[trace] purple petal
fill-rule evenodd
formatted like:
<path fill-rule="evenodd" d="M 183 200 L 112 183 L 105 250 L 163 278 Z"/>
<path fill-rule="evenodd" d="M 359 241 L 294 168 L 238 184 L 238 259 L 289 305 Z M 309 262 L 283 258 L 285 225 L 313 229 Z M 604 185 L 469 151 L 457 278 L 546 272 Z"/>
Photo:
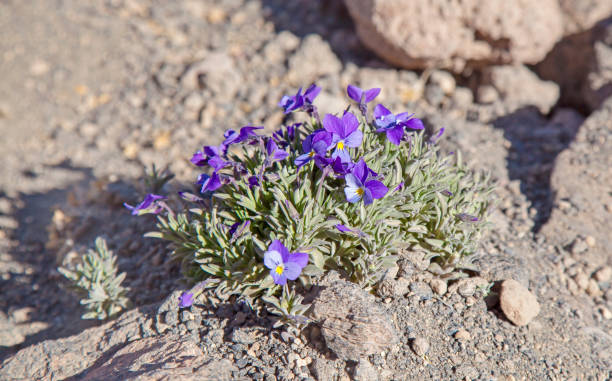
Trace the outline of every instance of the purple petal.
<path fill-rule="evenodd" d="M 404 130 L 402 126 L 397 126 L 397 127 L 390 129 L 386 130 L 386 134 L 389 141 L 394 144 L 394 145 L 399 146 L 404 133 Z"/>
<path fill-rule="evenodd" d="M 348 136 L 358 129 L 359 125 L 359 121 L 355 115 L 349 112 L 346 112 L 343 116 L 342 118 L 342 122 L 344 126 L 344 133 L 343 137 L 347 137 Z"/>
<path fill-rule="evenodd" d="M 356 102 L 360 102 L 363 90 L 360 88 L 356 86 L 352 85 L 348 85 L 347 89 L 347 93 L 349 97 L 350 98 Z"/>
<path fill-rule="evenodd" d="M 421 130 L 425 128 L 423 123 L 420 119 L 416 118 L 413 118 L 403 123 L 407 128 L 415 130 Z"/>
<path fill-rule="evenodd" d="M 362 182 L 352 173 L 350 173 L 345 176 L 345 180 L 347 185 L 347 188 L 356 189 L 364 186 L 363 185 Z"/>
<path fill-rule="evenodd" d="M 360 130 L 356 130 L 351 133 L 351 134 L 347 136 L 344 143 L 346 147 L 348 147 L 355 148 L 360 146 L 363 138 L 363 134 Z"/>
<path fill-rule="evenodd" d="M 189 292 L 183 292 L 179 298 L 179 307 L 183 308 L 188 307 L 190 307 L 193 303 L 194 296 L 193 293 Z"/>
<path fill-rule="evenodd" d="M 315 155 L 315 158 L 314 158 L 316 166 L 321 170 L 322 170 L 326 167 L 332 163 L 332 159 L 319 155 Z"/>
<path fill-rule="evenodd" d="M 429 141 L 431 144 L 435 144 L 441 137 L 443 134 L 445 130 L 445 128 L 443 127 L 435 134 L 437 135 L 432 136 L 429 140 Z"/>
<path fill-rule="evenodd" d="M 298 169 L 299 168 L 311 161 L 314 158 L 308 153 L 307 153 L 297 157 L 294 162 Z"/>
<path fill-rule="evenodd" d="M 276 250 L 271 250 L 269 249 L 268 251 L 264 253 L 264 264 L 265 266 L 273 271 L 280 265 L 283 265 L 283 260 L 282 256 L 280 252 Z"/>
<path fill-rule="evenodd" d="M 287 152 L 283 150 L 276 150 L 273 155 L 272 158 L 273 161 L 278 161 L 283 160 L 289 156 L 288 152 Z"/>
<path fill-rule="evenodd" d="M 381 90 L 380 88 L 374 88 L 367 90 L 365 93 L 364 102 L 367 103 L 371 102 L 373 100 L 377 97 Z"/>
<path fill-rule="evenodd" d="M 314 137 L 314 134 L 312 134 L 308 136 L 302 141 L 302 148 L 304 153 L 307 153 L 311 151 L 312 149 L 312 141 Z"/>
<path fill-rule="evenodd" d="M 342 224 L 338 224 L 334 226 L 340 231 L 343 232 L 351 232 L 353 231 L 349 228 Z"/>
<path fill-rule="evenodd" d="M 304 99 L 308 101 L 309 103 L 313 103 L 314 99 L 318 96 L 321 90 L 321 87 L 319 87 L 314 84 L 312 84 L 306 91 L 304 94 Z"/>
<path fill-rule="evenodd" d="M 275 284 L 280 285 L 285 285 L 287 281 L 286 271 L 284 268 L 282 274 L 278 274 L 275 270 L 276 269 L 272 269 L 270 272 Z"/>
<path fill-rule="evenodd" d="M 272 242 L 268 248 L 268 251 L 276 251 L 280 253 L 281 254 L 283 263 L 286 262 L 289 256 L 289 252 L 287 248 L 277 239 Z"/>
<path fill-rule="evenodd" d="M 194 165 L 199 166 L 204 166 L 206 163 L 206 157 L 203 152 L 199 151 L 197 151 L 192 157 L 190 160 Z"/>
<path fill-rule="evenodd" d="M 365 183 L 365 187 L 371 192 L 373 198 L 378 199 L 382 198 L 388 191 L 388 189 L 382 182 L 375 180 L 370 180 Z"/>
<path fill-rule="evenodd" d="M 277 145 L 274 141 L 273 139 L 268 139 L 266 146 L 266 150 L 268 155 L 269 156 L 273 155 L 277 149 Z"/>
<path fill-rule="evenodd" d="M 391 114 L 391 111 L 386 108 L 381 104 L 379 104 L 374 108 L 373 117 L 376 119 L 380 119 L 378 118 L 384 117 Z"/>
<path fill-rule="evenodd" d="M 287 279 L 294 280 L 298 278 L 301 273 L 303 267 L 300 267 L 299 263 L 291 262 L 286 262 L 283 270 L 283 274 L 281 274 L 287 278 Z"/>
<path fill-rule="evenodd" d="M 371 192 L 367 187 L 366 189 L 365 187 L 363 196 L 364 204 L 368 205 L 372 203 L 373 201 L 373 196 Z"/>
<path fill-rule="evenodd" d="M 344 129 L 343 124 L 341 119 L 331 114 L 326 114 L 323 120 L 322 124 L 326 131 L 335 135 L 342 137 L 344 137 Z"/>
<path fill-rule="evenodd" d="M 411 114 L 407 112 L 403 112 L 396 115 L 395 118 L 397 123 L 403 123 L 409 120 L 414 114 L 414 113 Z"/>
<path fill-rule="evenodd" d="M 468 222 L 475 222 L 479 221 L 478 217 L 465 213 L 460 213 L 456 215 L 461 221 Z"/>
<path fill-rule="evenodd" d="M 334 159 L 338 158 L 339 157 L 343 162 L 347 162 L 351 161 L 350 156 L 347 150 L 346 149 L 342 149 L 336 148 L 336 150 L 332 153 L 331 158 Z"/>
<path fill-rule="evenodd" d="M 357 187 L 348 186 L 344 188 L 345 195 L 348 202 L 352 203 L 356 203 L 363 197 L 356 192 L 361 188 Z M 351 175 L 349 174 L 348 173 L 347 177 Z"/>
<path fill-rule="evenodd" d="M 333 162 L 332 164 L 332 168 L 336 174 L 342 175 L 343 176 L 352 171 L 352 170 L 355 164 L 350 161 L 346 162 L 343 162 L 341 158 L 337 157 Z"/>
<path fill-rule="evenodd" d="M 257 176 L 250 176 L 247 181 L 248 181 L 249 185 L 251 188 L 255 186 L 259 186 L 260 185 L 259 180 Z"/>
<path fill-rule="evenodd" d="M 218 189 L 223 185 L 219 176 L 217 172 L 213 172 L 212 176 L 205 180 L 202 185 L 201 192 L 202 193 L 209 191 L 214 191 Z"/>
<path fill-rule="evenodd" d="M 365 182 L 367 178 L 369 173 L 368 168 L 364 160 L 360 159 L 355 165 L 353 169 L 352 174 L 360 181 L 359 186 L 362 186 L 364 182 Z"/>
<path fill-rule="evenodd" d="M 229 163 L 218 156 L 214 156 L 214 157 L 209 158 L 207 163 L 216 171 L 217 171 L 229 165 Z"/>
<path fill-rule="evenodd" d="M 222 147 L 222 145 L 218 147 L 216 146 L 204 146 L 203 149 L 205 154 L 210 157 L 219 156 L 223 155 L 222 154 L 223 145 Z"/>
<path fill-rule="evenodd" d="M 394 192 L 403 189 L 404 186 L 404 182 L 401 182 L 401 183 L 397 185 L 394 189 Z"/>
<path fill-rule="evenodd" d="M 297 252 L 295 253 L 291 253 L 288 260 L 286 264 L 290 263 L 294 263 L 298 264 L 301 268 L 305 267 L 308 263 L 309 259 L 309 255 L 307 253 Z"/>

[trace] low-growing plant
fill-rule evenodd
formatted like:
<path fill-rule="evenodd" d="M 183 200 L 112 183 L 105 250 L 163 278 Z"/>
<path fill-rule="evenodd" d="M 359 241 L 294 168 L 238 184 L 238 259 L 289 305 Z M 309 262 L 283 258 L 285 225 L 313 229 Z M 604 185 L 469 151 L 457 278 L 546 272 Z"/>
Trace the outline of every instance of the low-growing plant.
<path fill-rule="evenodd" d="M 368 289 L 372 288 L 406 251 L 421 252 L 431 261 L 430 270 L 447 277 L 469 267 L 485 222 L 491 189 L 488 176 L 471 172 L 464 165 L 459 154 L 442 156 L 436 143 L 444 129 L 427 138 L 421 120 L 408 113 L 394 114 L 379 103 L 370 117 L 367 106 L 379 94 L 380 89 L 363 90 L 353 86 L 347 87 L 348 96 L 358 104 L 359 118 L 348 108 L 337 115 L 327 114 L 321 119 L 313 102 L 321 89 L 313 84 L 302 94 L 301 88 L 295 95 L 283 97 L 280 103 L 286 114 L 300 110 L 309 116 L 307 121 L 283 127 L 268 137 L 257 134 L 262 127 L 245 126 L 238 131 L 228 130 L 221 145 L 204 147 L 190 159 L 198 167 L 209 166 L 213 172 L 200 175 L 197 181 L 199 191 L 178 193 L 188 206 L 176 214 L 159 195 L 148 195 L 141 205 L 131 208 L 134 214 L 158 213 L 158 231 L 147 235 L 172 242 L 174 257 L 181 262 L 184 275 L 197 286 L 182 297 L 181 306 L 190 305 L 195 294 L 211 288 L 219 295 L 236 295 L 252 304 L 263 300 L 274 313 L 299 321 L 309 307 L 302 303 L 302 290 L 330 270 L 338 271 L 343 277 Z"/>
<path fill-rule="evenodd" d="M 106 242 L 103 238 L 99 237 L 95 239 L 95 250 L 90 249 L 82 258 L 82 262 L 77 264 L 73 270 L 61 267 L 57 270 L 71 281 L 71 288 L 84 297 L 79 303 L 85 306 L 87 312 L 81 317 L 85 319 L 105 319 L 112 318 L 129 306 L 129 301 L 126 295 L 130 289 L 120 286 L 126 275 L 125 273 L 117 274 L 116 257 L 113 252 L 108 249 Z"/>

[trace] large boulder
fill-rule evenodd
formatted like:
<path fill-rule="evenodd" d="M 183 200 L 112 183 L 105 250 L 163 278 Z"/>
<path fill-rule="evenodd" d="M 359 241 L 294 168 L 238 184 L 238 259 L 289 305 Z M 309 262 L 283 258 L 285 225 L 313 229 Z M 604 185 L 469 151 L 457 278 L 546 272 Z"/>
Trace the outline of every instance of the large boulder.
<path fill-rule="evenodd" d="M 612 93 L 612 18 L 600 23 L 590 30 L 568 36 L 562 39 L 547 56 L 542 62 L 537 65 L 537 72 L 543 79 L 555 81 L 560 85 L 562 96 L 561 102 L 591 111 L 597 109 Z"/>
<path fill-rule="evenodd" d="M 390 63 L 409 69 L 433 67 L 443 68 L 459 72 L 466 66 L 478 67 L 493 64 L 522 63 L 535 63 L 541 60 L 563 35 L 563 15 L 557 0 L 543 0 L 535 2 L 527 0 L 492 0 L 488 1 L 470 0 L 463 1 L 441 0 L 344 0 L 356 25 L 357 33 L 364 44 Z"/>

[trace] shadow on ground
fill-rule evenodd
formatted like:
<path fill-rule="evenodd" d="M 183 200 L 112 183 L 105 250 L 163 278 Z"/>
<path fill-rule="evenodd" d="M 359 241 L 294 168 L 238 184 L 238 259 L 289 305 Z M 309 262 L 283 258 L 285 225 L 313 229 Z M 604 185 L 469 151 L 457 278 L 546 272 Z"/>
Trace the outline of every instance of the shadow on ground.
<path fill-rule="evenodd" d="M 555 161 L 559 153 L 568 147 L 578 132 L 579 126 L 573 126 L 569 124 L 552 123 L 538 113 L 537 109 L 530 107 L 526 107 L 492 121 L 494 127 L 503 130 L 505 138 L 512 143 L 508 150 L 507 167 L 510 180 L 520 180 L 520 190 L 527 198 L 536 211 L 536 215 L 532 217 L 534 221 L 533 231 L 537 233 L 548 220 L 552 211 L 554 195 L 550 185 L 551 176 Z"/>

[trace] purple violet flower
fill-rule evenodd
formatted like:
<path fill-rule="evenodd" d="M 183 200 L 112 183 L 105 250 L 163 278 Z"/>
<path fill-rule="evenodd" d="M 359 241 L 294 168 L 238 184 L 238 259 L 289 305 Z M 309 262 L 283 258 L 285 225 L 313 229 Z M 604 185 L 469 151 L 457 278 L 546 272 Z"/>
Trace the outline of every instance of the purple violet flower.
<path fill-rule="evenodd" d="M 284 109 L 284 113 L 287 114 L 299 109 L 304 105 L 304 98 L 301 93 L 302 89 L 301 86 L 295 96 L 284 95 L 278 105 Z"/>
<path fill-rule="evenodd" d="M 478 217 L 465 213 L 460 213 L 456 215 L 461 221 L 466 222 L 477 222 L 479 221 Z"/>
<path fill-rule="evenodd" d="M 358 229 L 352 229 L 342 224 L 338 224 L 334 226 L 341 232 L 348 233 L 352 233 L 362 237 L 367 237 L 367 235 L 362 231 Z"/>
<path fill-rule="evenodd" d="M 203 166 L 207 163 L 217 170 L 229 164 L 229 163 L 222 159 L 227 153 L 227 145 L 222 144 L 218 146 L 204 146 L 202 150 L 198 150 L 192 157 L 190 160 L 194 165 L 199 166 Z M 219 168 L 215 168 L 220 165 L 223 163 L 225 164 Z M 211 160 L 215 160 L 212 164 Z"/>
<path fill-rule="evenodd" d="M 404 182 L 403 181 L 399 183 L 401 184 L 399 184 L 394 188 L 394 192 L 398 191 L 403 189 L 404 185 Z"/>
<path fill-rule="evenodd" d="M 277 285 L 286 285 L 287 279 L 292 280 L 297 279 L 301 273 L 304 267 L 308 264 L 309 258 L 308 253 L 290 253 L 288 249 L 278 240 L 274 240 L 270 245 L 264 255 L 264 263 L 266 267 L 270 269 L 270 274 Z"/>
<path fill-rule="evenodd" d="M 181 294 L 179 298 L 179 307 L 184 308 L 189 307 L 193 304 L 194 298 L 194 294 L 191 292 L 186 291 Z"/>
<path fill-rule="evenodd" d="M 399 145 L 404 134 L 404 128 L 419 130 L 424 128 L 421 119 L 411 117 L 415 114 L 402 113 L 395 115 L 381 104 L 379 104 L 375 107 L 373 115 L 374 119 L 373 123 L 377 128 L 377 132 L 386 132 L 388 140 L 394 144 Z"/>
<path fill-rule="evenodd" d="M 342 119 L 330 114 L 326 115 L 323 121 L 323 126 L 325 130 L 332 134 L 332 146 L 336 146 L 331 158 L 334 159 L 339 156 L 342 161 L 349 162 L 350 158 L 347 148 L 354 148 L 360 146 L 363 138 L 363 133 L 358 129 L 359 123 L 355 115 L 349 112 L 345 112 Z"/>
<path fill-rule="evenodd" d="M 124 202 L 124 205 L 127 209 L 131 210 L 131 215 L 140 215 L 150 213 L 154 214 L 158 214 L 165 208 L 159 204 L 160 201 L 168 198 L 160 195 L 151 194 L 147 194 L 144 200 L 136 206 L 132 206 Z"/>
<path fill-rule="evenodd" d="M 305 103 L 310 104 L 311 104 L 315 101 L 314 100 L 319 94 L 321 90 L 321 87 L 319 87 L 314 84 L 310 85 L 304 94 L 304 99 Z"/>
<path fill-rule="evenodd" d="M 232 144 L 240 143 L 252 137 L 259 136 L 253 131 L 263 129 L 263 127 L 243 126 L 238 133 L 233 130 L 229 130 L 224 133 L 224 137 L 226 138 L 222 144 L 222 145 L 226 147 Z"/>
<path fill-rule="evenodd" d="M 363 90 L 356 86 L 352 85 L 348 85 L 347 89 L 347 93 L 350 98 L 359 104 L 359 108 L 364 117 L 367 113 L 367 103 L 371 102 L 377 97 L 381 90 L 380 88 L 374 88 L 367 90 Z"/>
<path fill-rule="evenodd" d="M 200 193 L 210 192 L 214 191 L 220 188 L 223 184 L 219 175 L 216 171 L 210 176 L 207 174 L 201 174 L 195 184 L 202 185 Z"/>
<path fill-rule="evenodd" d="M 352 172 L 347 174 L 345 178 L 347 186 L 343 189 L 348 202 L 355 203 L 362 199 L 366 205 L 372 203 L 374 199 L 380 199 L 388 192 L 388 188 L 381 182 L 377 180 L 367 180 L 371 172 L 362 158 L 355 166 Z"/>
<path fill-rule="evenodd" d="M 332 139 L 331 134 L 324 130 L 317 130 L 305 138 L 302 142 L 303 154 L 299 156 L 295 159 L 295 163 L 298 169 L 312 160 L 316 158 L 316 156 L 325 157 L 328 148 L 331 144 Z"/>
<path fill-rule="evenodd" d="M 248 178 L 249 187 L 252 188 L 256 186 L 259 186 L 260 184 L 258 176 L 253 175 Z"/>
<path fill-rule="evenodd" d="M 280 150 L 274 140 L 270 138 L 267 142 L 266 145 L 266 150 L 268 157 L 268 158 L 271 162 L 283 160 L 288 157 L 289 154 L 285 151 L 281 149 Z"/>
<path fill-rule="evenodd" d="M 299 88 L 298 92 L 293 96 L 286 95 L 282 97 L 282 98 L 278 105 L 284 109 L 284 113 L 287 114 L 297 110 L 311 105 L 322 89 L 314 84 L 312 84 L 305 92 L 303 95 L 301 94 L 302 88 Z"/>
<path fill-rule="evenodd" d="M 211 282 L 211 279 L 208 279 L 198 283 L 194 286 L 188 291 L 183 292 L 179 297 L 179 307 L 184 308 L 192 306 L 195 298 L 203 292 L 206 285 Z"/>
<path fill-rule="evenodd" d="M 344 177 L 344 176 L 352 171 L 355 165 L 352 161 L 349 160 L 348 162 L 342 162 L 342 161 L 340 157 L 336 157 L 336 159 L 332 162 L 331 166 L 335 173 L 340 177 Z"/>
<path fill-rule="evenodd" d="M 429 138 L 429 143 L 432 144 L 436 144 L 437 142 L 442 136 L 445 130 L 445 129 L 443 126 L 437 133 Z"/>

